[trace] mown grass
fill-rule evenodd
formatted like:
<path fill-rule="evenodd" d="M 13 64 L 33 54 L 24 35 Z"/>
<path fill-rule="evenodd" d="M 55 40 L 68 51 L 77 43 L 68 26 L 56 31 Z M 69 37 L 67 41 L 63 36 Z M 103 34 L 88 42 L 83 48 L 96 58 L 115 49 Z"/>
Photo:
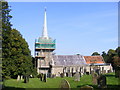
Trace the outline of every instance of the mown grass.
<path fill-rule="evenodd" d="M 22 79 L 22 81 L 18 81 L 15 79 L 5 80 L 3 84 L 4 84 L 4 86 L 8 88 L 12 87 L 17 88 L 59 88 L 60 84 L 62 79 L 66 79 L 70 84 L 71 88 L 78 88 L 78 89 L 82 86 L 87 85 L 94 86 L 92 87 L 97 88 L 97 86 L 92 84 L 92 79 L 91 75 L 85 75 L 81 77 L 80 80 L 81 81 L 76 82 L 74 81 L 74 77 L 66 77 L 62 78 L 58 77 L 54 78 L 47 78 L 47 82 L 41 82 L 39 78 L 30 78 L 29 83 L 24 83 Z M 115 78 L 114 73 L 108 73 L 110 74 L 106 74 L 107 82 L 108 89 L 109 88 L 114 88 L 118 87 L 118 78 Z"/>

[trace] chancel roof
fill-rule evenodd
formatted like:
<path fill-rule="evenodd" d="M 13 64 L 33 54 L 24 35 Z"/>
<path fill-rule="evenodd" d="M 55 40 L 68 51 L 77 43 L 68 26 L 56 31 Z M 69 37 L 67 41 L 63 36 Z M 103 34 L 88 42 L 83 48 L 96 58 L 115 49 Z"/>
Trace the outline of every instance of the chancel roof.
<path fill-rule="evenodd" d="M 84 56 L 85 59 L 87 64 L 98 63 L 104 63 L 104 61 L 102 57 L 103 56 Z"/>
<path fill-rule="evenodd" d="M 82 66 L 86 65 L 86 63 L 83 56 L 81 55 L 53 55 L 54 65 L 59 66 Z"/>

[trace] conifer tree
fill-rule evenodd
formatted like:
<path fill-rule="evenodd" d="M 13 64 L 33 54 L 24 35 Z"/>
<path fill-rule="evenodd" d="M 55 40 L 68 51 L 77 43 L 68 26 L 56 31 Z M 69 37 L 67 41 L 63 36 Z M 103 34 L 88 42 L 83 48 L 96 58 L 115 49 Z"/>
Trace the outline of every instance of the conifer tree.
<path fill-rule="evenodd" d="M 3 78 L 8 78 L 12 77 L 14 78 L 18 75 L 28 75 L 32 74 L 33 70 L 34 72 L 32 61 L 31 53 L 29 49 L 29 47 L 27 43 L 18 30 L 14 29 L 11 28 L 12 24 L 11 25 L 10 19 L 13 17 L 8 13 L 12 10 L 11 9 L 10 10 L 7 2 L 2 2 L 2 72 Z"/>

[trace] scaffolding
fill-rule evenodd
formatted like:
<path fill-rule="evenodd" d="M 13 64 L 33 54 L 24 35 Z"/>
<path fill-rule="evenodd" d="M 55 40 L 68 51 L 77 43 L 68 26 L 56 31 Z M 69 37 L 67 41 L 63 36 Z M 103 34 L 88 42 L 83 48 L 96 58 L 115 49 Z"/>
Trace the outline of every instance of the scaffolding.
<path fill-rule="evenodd" d="M 54 38 L 54 40 L 50 38 L 48 39 L 42 38 L 38 38 L 40 39 L 36 39 L 35 42 L 35 48 L 38 49 L 36 48 L 43 49 L 55 49 L 55 44 L 56 40 Z"/>

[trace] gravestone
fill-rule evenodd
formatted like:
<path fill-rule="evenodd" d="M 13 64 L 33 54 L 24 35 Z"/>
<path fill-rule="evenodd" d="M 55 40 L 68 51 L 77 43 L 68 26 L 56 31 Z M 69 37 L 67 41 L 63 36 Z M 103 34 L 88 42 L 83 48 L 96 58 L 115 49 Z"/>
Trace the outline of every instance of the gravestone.
<path fill-rule="evenodd" d="M 72 73 L 72 77 L 73 77 L 75 73 Z"/>
<path fill-rule="evenodd" d="M 108 73 L 111 73 L 113 71 L 109 70 L 108 69 Z"/>
<path fill-rule="evenodd" d="M 106 83 L 106 79 L 105 75 L 99 75 L 97 81 L 98 87 L 101 88 L 106 88 L 107 87 Z"/>
<path fill-rule="evenodd" d="M 79 72 L 76 72 L 74 76 L 74 81 L 80 81 L 80 76 Z"/>
<path fill-rule="evenodd" d="M 47 76 L 48 75 L 44 74 L 43 79 L 44 82 L 47 82 Z"/>
<path fill-rule="evenodd" d="M 22 80 L 23 78 L 22 74 L 20 79 Z"/>
<path fill-rule="evenodd" d="M 72 77 L 72 73 L 68 72 L 68 77 Z"/>
<path fill-rule="evenodd" d="M 64 77 L 64 73 L 61 73 L 60 76 L 62 79 Z"/>
<path fill-rule="evenodd" d="M 67 78 L 68 77 L 68 73 L 66 73 Z"/>
<path fill-rule="evenodd" d="M 105 74 L 106 73 L 106 69 L 105 71 L 104 69 L 102 73 Z"/>
<path fill-rule="evenodd" d="M 24 78 L 24 83 L 28 83 L 29 81 L 29 76 L 27 74 Z"/>
<path fill-rule="evenodd" d="M 91 86 L 87 85 L 80 87 L 80 90 L 93 90 L 95 89 Z"/>
<path fill-rule="evenodd" d="M 17 80 L 18 82 L 20 79 L 20 75 L 18 75 Z"/>
<path fill-rule="evenodd" d="M 97 73 L 93 73 L 92 76 L 92 83 L 95 85 L 97 85 L 98 74 Z"/>
<path fill-rule="evenodd" d="M 42 82 L 43 80 L 43 73 L 41 73 L 39 77 Z"/>
<path fill-rule="evenodd" d="M 85 73 L 80 73 L 80 76 L 83 76 L 84 74 Z"/>
<path fill-rule="evenodd" d="M 56 78 L 56 76 L 57 75 L 53 74 L 52 73 L 51 78 Z"/>
<path fill-rule="evenodd" d="M 86 75 L 89 75 L 89 72 L 86 72 Z"/>
<path fill-rule="evenodd" d="M 95 74 L 94 73 L 94 71 L 91 71 L 91 75 Z"/>
<path fill-rule="evenodd" d="M 70 86 L 69 82 L 65 79 L 63 79 L 60 84 L 60 90 L 65 90 L 63 89 L 67 90 L 70 90 Z"/>
<path fill-rule="evenodd" d="M 99 76 L 100 74 L 100 69 L 96 69 L 95 71 Z"/>

